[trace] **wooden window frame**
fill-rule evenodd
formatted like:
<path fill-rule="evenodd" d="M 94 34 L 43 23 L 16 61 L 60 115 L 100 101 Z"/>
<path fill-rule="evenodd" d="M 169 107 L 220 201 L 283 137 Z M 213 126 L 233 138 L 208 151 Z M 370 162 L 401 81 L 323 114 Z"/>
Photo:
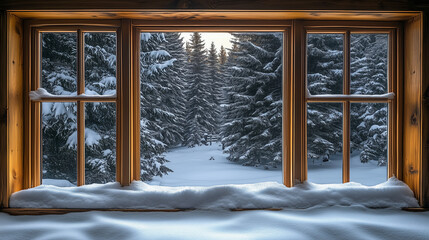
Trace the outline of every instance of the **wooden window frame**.
<path fill-rule="evenodd" d="M 119 106 L 119 97 L 110 95 L 92 96 L 85 95 L 85 75 L 84 52 L 84 32 L 105 32 L 116 33 L 117 39 L 120 34 L 120 27 L 116 24 L 109 24 L 105 26 L 89 25 L 56 25 L 30 24 L 25 27 L 28 29 L 29 40 L 27 47 L 29 51 L 27 56 L 29 61 L 27 66 L 29 74 L 26 84 L 26 88 L 30 91 L 34 91 L 41 87 L 41 37 L 42 33 L 76 33 L 77 47 L 76 65 L 77 96 L 72 96 L 60 95 L 44 96 L 33 100 L 26 96 L 26 111 L 27 131 L 25 131 L 25 159 L 24 168 L 26 180 L 24 185 L 28 188 L 37 186 L 41 184 L 41 162 L 42 149 L 41 136 L 41 106 L 43 102 L 75 102 L 77 106 L 77 113 L 76 117 L 77 125 L 77 157 L 76 161 L 77 169 L 77 186 L 85 185 L 85 103 L 90 102 L 112 102 Z M 119 92 L 121 81 L 119 75 L 120 69 L 118 65 L 116 67 L 116 80 L 117 92 Z M 121 48 L 121 41 L 117 40 L 117 63 L 122 61 L 118 53 Z M 117 144 L 117 164 L 121 162 L 120 150 Z M 120 121 L 118 113 L 116 117 L 116 122 Z M 117 181 L 121 173 L 117 171 Z M 116 131 L 119 132 L 119 124 L 117 124 Z"/>
<path fill-rule="evenodd" d="M 208 21 L 192 26 L 185 22 L 134 20 L 127 19 L 110 26 L 97 26 L 103 21 L 83 26 L 77 26 L 80 22 L 68 21 L 68 26 L 61 22 L 57 26 L 52 26 L 52 20 L 37 21 L 36 27 L 32 25 L 32 47 L 37 46 L 35 35 L 42 31 L 80 31 L 104 31 L 113 27 L 117 29 L 118 45 L 118 58 L 123 57 L 124 63 L 119 59 L 117 67 L 117 99 L 85 99 L 80 96 L 72 97 L 48 97 L 39 101 L 75 101 L 81 104 L 86 101 L 115 101 L 118 107 L 117 116 L 117 142 L 122 143 L 117 146 L 117 180 L 123 185 L 129 185 L 131 181 L 140 179 L 140 138 L 138 134 L 140 113 L 140 95 L 139 42 L 140 32 L 187 32 L 194 31 L 205 32 L 276 31 L 284 33 L 283 72 L 283 157 L 282 166 L 283 184 L 289 187 L 293 186 L 296 182 L 304 182 L 307 178 L 307 153 L 306 106 L 308 102 L 338 102 L 343 103 L 343 123 L 345 127 L 343 131 L 343 182 L 349 182 L 349 173 L 350 117 L 350 102 L 383 102 L 389 104 L 389 134 L 388 177 L 394 176 L 401 177 L 397 166 L 402 164 L 393 146 L 398 136 L 396 118 L 398 94 L 395 85 L 399 81 L 395 75 L 398 67 L 397 55 L 401 53 L 396 43 L 400 40 L 397 33 L 401 31 L 401 24 L 397 22 L 387 22 L 353 21 L 348 23 L 332 21 L 263 21 L 258 23 L 243 21 Z M 340 33 L 345 34 L 345 39 L 350 36 L 350 32 L 369 33 L 389 33 L 389 73 L 388 85 L 389 91 L 395 94 L 394 99 L 385 96 L 373 97 L 365 97 L 347 96 L 349 89 L 350 74 L 347 68 L 350 48 L 349 41 L 344 40 L 344 49 L 348 49 L 344 55 L 344 95 L 329 97 L 319 95 L 313 96 L 307 96 L 306 77 L 306 33 Z M 37 119 L 40 119 L 40 107 L 37 102 L 31 102 L 31 132 L 28 144 L 32 148 L 27 160 L 33 167 L 28 172 L 33 172 L 30 187 L 39 185 L 40 173 L 40 154 L 40 124 Z M 37 50 L 32 52 L 32 62 L 31 90 L 37 89 L 40 75 L 37 71 L 39 67 L 37 62 L 39 58 Z M 84 154 L 78 151 L 78 185 L 84 185 Z M 78 135 L 78 146 L 82 147 L 84 143 L 83 134 Z M 302 144 L 293 143 L 293 133 L 302 140 Z M 300 54 L 293 54 L 301 60 L 291 59 L 292 52 L 300 49 Z M 291 93 L 291 89 L 298 90 L 301 85 L 301 95 Z M 82 78 L 80 70 L 78 76 L 78 84 Z M 302 32 L 300 36 L 292 31 Z M 122 101 L 120 96 L 126 96 Z M 78 115 L 82 115 L 78 108 Z M 79 65 L 78 70 L 84 67 Z"/>
<path fill-rule="evenodd" d="M 37 167 L 31 160 L 32 146 L 28 140 L 32 129 L 30 118 L 33 109 L 27 93 L 34 89 L 31 82 L 31 54 L 35 49 L 31 42 L 31 30 L 38 27 L 54 26 L 118 27 L 117 43 L 122 42 L 122 47 L 118 49 L 117 96 L 116 100 L 118 117 L 117 124 L 121 129 L 117 138 L 117 147 L 120 151 L 120 160 L 117 164 L 117 181 L 126 186 L 133 180 L 138 180 L 140 175 L 132 165 L 138 163 L 139 157 L 134 150 L 139 144 L 131 134 L 137 124 L 134 122 L 140 117 L 128 109 L 137 108 L 135 100 L 131 98 L 135 83 L 136 68 L 131 64 L 136 56 L 133 52 L 136 44 L 133 40 L 134 29 L 139 26 L 152 27 L 153 29 L 181 27 L 209 28 L 223 30 L 227 27 L 266 26 L 288 26 L 290 30 L 284 43 L 284 70 L 286 85 L 283 85 L 283 114 L 291 117 L 283 117 L 283 173 L 284 184 L 289 187 L 306 179 L 306 152 L 301 150 L 306 148 L 304 119 L 306 114 L 305 59 L 305 27 L 320 28 L 370 28 L 390 28 L 396 24 L 397 34 L 397 69 L 396 96 L 396 130 L 396 140 L 392 141 L 397 147 L 397 162 L 390 167 L 389 174 L 396 173 L 397 178 L 408 184 L 415 194 L 421 206 L 429 206 L 429 194 L 426 188 L 429 184 L 429 165 L 427 161 L 428 151 L 426 145 L 428 111 L 424 104 L 428 101 L 425 97 L 429 81 L 425 80 L 429 72 L 421 65 L 429 60 L 428 48 L 423 48 L 423 43 L 429 40 L 428 19 L 423 17 L 423 12 L 413 11 L 396 12 L 368 11 L 355 12 L 351 11 L 333 12 L 327 11 L 321 16 L 318 11 L 291 11 L 281 10 L 268 13 L 261 11 L 230 11 L 205 12 L 201 11 L 185 12 L 163 11 L 159 12 L 149 11 L 108 12 L 104 11 L 94 12 L 64 11 L 9 11 L 1 16 L 1 26 L 5 29 L 0 36 L 2 49 L 7 49 L 6 55 L 2 56 L 0 91 L 7 94 L 0 99 L 1 111 L 9 109 L 8 122 L 0 128 L 2 140 L 7 139 L 8 144 L 0 144 L 0 166 L 1 174 L 0 191 L 1 205 L 7 209 L 9 197 L 13 192 L 37 186 L 34 175 Z M 92 17 L 100 20 L 88 20 Z M 13 42 L 20 43 L 14 46 Z M 86 99 L 73 99 L 82 101 Z"/>
<path fill-rule="evenodd" d="M 332 23 L 328 25 L 317 23 L 308 23 L 304 25 L 304 36 L 305 52 L 304 56 L 305 80 L 305 89 L 308 94 L 307 69 L 307 48 L 306 44 L 308 34 L 321 34 L 326 33 L 343 34 L 343 93 L 327 96 L 322 94 L 318 95 L 312 95 L 306 94 L 304 104 L 305 110 L 307 107 L 307 103 L 341 103 L 343 106 L 343 124 L 342 135 L 343 139 L 342 143 L 343 147 L 342 180 L 345 183 L 350 181 L 350 145 L 351 141 L 350 137 L 351 133 L 350 116 L 351 111 L 350 106 L 351 103 L 384 103 L 388 104 L 388 149 L 387 178 L 394 177 L 401 178 L 401 171 L 399 171 L 402 160 L 398 153 L 398 149 L 402 148 L 402 143 L 397 141 L 401 124 L 397 115 L 402 110 L 398 107 L 402 106 L 402 102 L 398 103 L 398 99 L 402 99 L 401 95 L 398 96 L 398 84 L 402 83 L 397 73 L 401 67 L 398 58 L 402 58 L 401 49 L 397 42 L 402 42 L 402 36 L 398 33 L 402 32 L 402 24 L 394 22 L 385 23 L 375 26 L 370 23 L 361 23 L 360 26 L 349 26 L 345 24 Z M 351 74 L 350 70 L 351 64 L 350 48 L 351 50 L 350 37 L 352 33 L 384 34 L 388 34 L 388 55 L 387 90 L 386 94 L 380 95 L 367 95 L 355 96 L 350 93 Z M 307 169 L 308 156 L 306 153 L 304 166 L 305 165 Z M 304 152 L 307 153 L 307 141 L 305 141 L 304 148 Z M 305 135 L 307 140 L 307 127 L 305 124 Z M 307 122 L 306 116 L 303 122 Z M 394 94 L 389 96 L 392 92 Z"/>

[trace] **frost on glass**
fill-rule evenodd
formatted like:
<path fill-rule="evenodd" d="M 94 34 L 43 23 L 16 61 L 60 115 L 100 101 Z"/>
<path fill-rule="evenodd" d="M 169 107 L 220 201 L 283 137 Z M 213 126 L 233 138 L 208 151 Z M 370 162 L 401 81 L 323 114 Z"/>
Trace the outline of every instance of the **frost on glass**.
<path fill-rule="evenodd" d="M 307 148 L 308 180 L 315 183 L 342 183 L 342 136 L 343 132 L 342 123 L 342 103 L 307 103 Z"/>
<path fill-rule="evenodd" d="M 351 34 L 351 47 L 350 51 L 351 57 L 351 94 L 362 94 L 366 95 L 381 94 L 387 93 L 388 81 L 388 34 Z"/>
<path fill-rule="evenodd" d="M 350 181 L 358 182 L 367 185 L 375 185 L 387 180 L 388 145 L 388 103 L 351 103 L 351 144 L 350 177 Z"/>
<path fill-rule="evenodd" d="M 85 63 L 85 94 L 90 95 L 112 95 L 116 94 L 116 33 L 96 32 L 93 33 L 87 32 L 84 33 L 85 49 L 84 55 Z"/>
<path fill-rule="evenodd" d="M 42 104 L 41 130 L 42 156 L 41 155 L 42 163 L 42 184 L 51 184 L 61 186 L 68 186 L 75 185 L 77 180 L 77 150 L 76 146 L 77 138 L 76 110 L 77 106 L 76 103 L 46 102 Z"/>
<path fill-rule="evenodd" d="M 77 41 L 77 34 L 75 33 L 41 33 L 41 87 L 45 89 L 50 93 L 56 95 L 75 95 L 77 90 L 77 82 L 76 78 L 77 72 L 77 53 L 76 49 Z"/>
<path fill-rule="evenodd" d="M 140 125 L 141 179 L 152 184 L 176 186 L 209 185 L 271 181 L 282 182 L 281 166 L 282 160 L 282 46 L 283 34 L 274 32 L 226 33 L 179 33 L 145 32 L 140 34 L 140 104 L 141 108 Z"/>
<path fill-rule="evenodd" d="M 111 182 L 115 181 L 116 175 L 116 103 L 86 103 L 85 106 L 85 184 Z"/>
<path fill-rule="evenodd" d="M 311 95 L 330 94 L 343 94 L 343 64 L 344 52 L 343 50 L 344 34 L 307 34 L 307 87 Z"/>

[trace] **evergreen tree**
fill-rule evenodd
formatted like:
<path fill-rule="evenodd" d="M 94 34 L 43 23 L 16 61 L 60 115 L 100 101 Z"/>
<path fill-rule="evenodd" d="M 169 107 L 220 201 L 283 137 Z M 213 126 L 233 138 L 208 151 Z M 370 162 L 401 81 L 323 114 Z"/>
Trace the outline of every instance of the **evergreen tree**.
<path fill-rule="evenodd" d="M 187 84 L 188 88 L 186 92 L 187 99 L 186 112 L 186 120 L 187 124 L 185 130 L 185 144 L 190 147 L 207 143 L 207 139 L 216 129 L 216 117 L 214 109 L 216 109 L 216 105 L 212 102 L 213 98 L 212 88 L 207 65 L 207 57 L 204 48 L 204 43 L 199 32 L 193 32 L 189 46 L 189 70 L 187 73 Z"/>
<path fill-rule="evenodd" d="M 162 102 L 165 97 L 164 92 L 165 82 L 163 76 L 168 68 L 172 66 L 175 60 L 171 56 L 166 50 L 160 48 L 166 41 L 165 37 L 163 33 L 141 33 L 140 69 L 141 89 L 140 93 L 141 105 L 140 135 L 141 167 L 141 179 L 145 181 L 151 180 L 153 176 L 161 176 L 168 173 L 171 170 L 164 165 L 168 161 L 164 155 L 167 145 L 161 140 L 165 137 L 162 135 L 163 123 L 171 121 L 173 116 L 165 107 Z"/>
<path fill-rule="evenodd" d="M 339 34 L 309 34 L 307 42 L 307 85 L 308 89 L 311 94 L 342 94 L 343 68 L 343 35 Z M 323 157 L 328 159 L 331 154 L 338 152 L 342 152 L 342 104 L 318 103 L 307 104 L 307 150 L 308 158 L 314 160 L 319 160 Z"/>
<path fill-rule="evenodd" d="M 160 93 L 161 100 L 160 104 L 166 113 L 168 111 L 168 118 L 162 119 L 162 129 L 160 129 L 160 136 L 159 140 L 166 144 L 169 147 L 182 144 L 183 140 L 185 120 L 185 108 L 186 98 L 184 92 L 186 88 L 186 83 L 185 78 L 187 69 L 186 54 L 183 45 L 183 41 L 179 33 L 174 32 L 172 33 L 164 33 L 165 41 L 161 44 L 160 49 L 165 50 L 170 55 L 169 59 L 173 63 L 168 65 L 160 75 L 158 80 L 161 86 Z"/>
<path fill-rule="evenodd" d="M 92 183 L 102 183 L 115 181 L 116 171 L 116 104 L 112 103 L 85 103 L 85 157 L 86 161 L 85 168 L 85 179 L 87 184 Z M 85 33 L 85 93 L 89 95 L 107 95 L 116 94 L 116 34 L 112 33 Z"/>
<path fill-rule="evenodd" d="M 210 134 L 216 137 L 219 133 L 219 127 L 221 120 L 220 112 L 221 114 L 220 105 L 222 94 L 222 90 L 223 84 L 220 78 L 221 76 L 219 63 L 218 56 L 214 43 L 212 42 L 209 50 L 208 61 L 207 60 L 208 68 L 208 73 L 210 89 L 210 93 L 211 99 L 208 99 L 212 105 L 211 113 L 215 119 L 215 126 L 214 131 Z"/>
<path fill-rule="evenodd" d="M 225 49 L 222 44 L 220 49 L 219 56 L 219 63 L 221 66 L 226 64 L 227 60 L 227 54 Z"/>
<path fill-rule="evenodd" d="M 276 167 L 281 164 L 282 140 L 281 134 L 282 104 L 282 35 L 277 33 L 234 33 L 233 46 L 228 60 L 230 77 L 227 81 L 229 86 L 225 88 L 226 96 L 224 123 L 222 130 L 222 142 L 225 148 L 225 152 L 229 153 L 228 159 L 246 165 L 259 166 L 259 165 Z"/>
<path fill-rule="evenodd" d="M 73 138 L 76 134 L 76 103 L 42 103 L 42 166 L 44 179 L 65 179 L 75 184 L 77 180 L 76 162 L 77 156 L 75 145 L 73 145 Z M 76 34 L 72 33 L 42 33 L 42 59 L 41 84 L 48 92 L 58 95 L 67 95 L 76 94 Z"/>
<path fill-rule="evenodd" d="M 387 92 L 388 40 L 388 34 L 351 34 L 351 93 L 356 94 L 370 95 L 379 94 L 383 94 Z M 387 162 L 387 143 L 388 139 L 387 118 L 387 104 L 376 104 L 363 103 L 359 104 L 352 104 L 351 113 L 351 120 L 352 134 L 351 138 L 352 150 L 357 150 L 361 151 L 360 156 L 361 162 L 367 162 L 370 160 L 377 160 L 379 165 L 385 165 Z"/>

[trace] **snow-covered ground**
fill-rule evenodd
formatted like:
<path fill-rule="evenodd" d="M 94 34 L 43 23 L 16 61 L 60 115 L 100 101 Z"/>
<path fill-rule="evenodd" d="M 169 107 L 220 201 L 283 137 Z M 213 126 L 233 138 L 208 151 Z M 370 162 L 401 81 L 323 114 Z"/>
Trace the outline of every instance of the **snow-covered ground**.
<path fill-rule="evenodd" d="M 167 240 L 186 239 L 194 240 L 199 239 L 243 239 L 250 240 L 257 239 L 261 240 L 282 239 L 317 240 L 332 240 L 336 239 L 361 240 L 392 240 L 396 239 L 427 240 L 429 235 L 429 212 L 409 212 L 391 209 L 370 209 L 362 207 L 328 207 L 300 210 L 293 209 L 278 211 L 246 211 L 242 212 L 220 211 L 198 211 L 167 213 L 163 212 L 134 213 L 130 212 L 99 212 L 71 213 L 63 215 L 28 216 L 12 216 L 0 212 L 0 239 L 11 240 L 52 240 L 56 239 L 67 240 L 92 240 L 96 239 L 105 240 L 163 239 Z"/>
<path fill-rule="evenodd" d="M 154 177 L 153 181 L 149 183 L 153 185 L 174 186 L 208 186 L 230 184 L 242 184 L 263 182 L 272 181 L 282 183 L 282 175 L 281 168 L 266 170 L 259 168 L 241 165 L 230 161 L 225 158 L 229 155 L 223 153 L 221 145 L 216 142 L 211 145 L 205 146 L 198 146 L 193 148 L 181 147 L 171 150 L 166 154 L 166 158 L 171 162 L 164 164 L 175 172 L 162 177 Z M 214 161 L 209 159 L 213 157 Z"/>
<path fill-rule="evenodd" d="M 248 166 L 245 166 L 226 160 L 227 154 L 223 153 L 220 144 L 216 143 L 210 146 L 199 146 L 192 148 L 182 147 L 171 150 L 166 154 L 166 158 L 171 161 L 165 165 L 174 171 L 163 177 L 155 177 L 150 184 L 168 186 L 208 186 L 228 184 L 242 184 L 272 181 L 282 183 L 282 176 L 281 167 L 266 170 L 261 167 L 257 168 Z M 353 153 L 351 159 L 350 170 L 351 180 L 365 185 L 375 185 L 387 181 L 387 166 L 382 167 L 378 166 L 376 161 L 371 161 L 368 163 L 361 163 L 359 157 L 359 153 Z M 313 165 L 313 161 L 309 161 L 308 166 L 308 181 L 316 183 L 342 183 L 342 157 L 340 153 L 331 157 L 329 162 L 316 161 Z M 210 160 L 213 156 L 214 160 Z"/>
<path fill-rule="evenodd" d="M 267 170 L 243 166 L 227 161 L 219 146 L 204 146 L 196 148 L 179 148 L 167 153 L 171 161 L 168 166 L 176 171 L 163 178 L 157 178 L 149 184 L 137 181 L 126 187 L 121 187 L 119 183 L 95 184 L 78 187 L 61 187 L 46 185 L 14 193 L 10 200 L 11 207 L 60 208 L 137 208 L 152 209 L 191 208 L 197 210 L 181 212 L 102 212 L 96 211 L 58 215 L 32 216 L 12 216 L 0 212 L 0 239 L 79 239 L 222 239 L 259 239 L 263 240 L 278 239 L 352 239 L 429 239 L 429 212 L 407 212 L 399 209 L 403 207 L 418 207 L 417 201 L 408 186 L 394 178 L 375 186 L 365 186 L 357 183 L 337 184 L 317 184 L 306 182 L 289 189 L 281 184 L 281 170 Z M 332 160 L 315 169 L 309 168 L 309 176 L 328 177 L 334 170 L 340 172 L 341 160 Z M 279 211 L 256 210 L 248 211 L 229 211 L 238 208 L 284 208 Z M 383 169 L 373 165 L 365 165 L 360 172 Z M 60 180 L 44 180 L 45 184 L 69 185 Z M 324 170 L 329 166 L 330 171 Z"/>
<path fill-rule="evenodd" d="M 148 183 L 152 185 L 171 186 L 210 186 L 230 184 L 244 184 L 264 182 L 274 182 L 283 183 L 281 165 L 277 168 L 264 169 L 262 166 L 258 168 L 250 166 L 244 166 L 227 160 L 227 154 L 223 153 L 220 143 L 214 143 L 213 145 L 203 146 L 198 146 L 193 148 L 183 147 L 178 147 L 167 152 L 166 157 L 170 162 L 165 165 L 174 171 L 162 177 L 155 177 Z M 314 183 L 323 184 L 342 183 L 342 154 L 336 154 L 327 162 L 309 160 L 308 165 L 308 181 Z M 387 166 L 377 166 L 377 161 L 371 161 L 367 163 L 361 163 L 359 157 L 359 153 L 357 152 L 351 155 L 350 166 L 351 181 L 370 186 L 382 183 L 387 180 Z M 43 184 L 64 187 L 75 186 L 66 180 L 56 179 L 43 179 Z"/>

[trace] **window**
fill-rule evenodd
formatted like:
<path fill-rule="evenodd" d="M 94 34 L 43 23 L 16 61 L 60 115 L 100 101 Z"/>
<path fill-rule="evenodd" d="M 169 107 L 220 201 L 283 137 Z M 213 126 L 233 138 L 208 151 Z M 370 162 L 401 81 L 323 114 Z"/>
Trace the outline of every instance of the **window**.
<path fill-rule="evenodd" d="M 368 185 L 374 185 L 386 181 L 387 177 L 395 175 L 392 168 L 396 164 L 395 129 L 396 87 L 396 29 L 352 28 L 328 28 L 307 26 L 306 31 L 306 73 L 307 143 L 308 180 L 318 183 L 337 183 L 353 181 Z"/>
<path fill-rule="evenodd" d="M 34 170 L 36 183 L 64 186 L 82 185 L 90 183 L 104 183 L 116 180 L 116 161 L 117 155 L 116 140 L 116 114 L 117 30 L 113 28 L 99 28 L 67 27 L 54 28 L 44 27 L 35 29 L 33 39 L 35 48 L 34 61 L 33 89 L 39 89 L 32 92 L 31 115 L 34 134 L 31 139 L 34 152 L 32 156 L 35 166 L 40 165 L 41 172 Z"/>
<path fill-rule="evenodd" d="M 199 186 L 253 183 L 267 181 L 274 181 L 282 183 L 282 132 L 283 32 L 264 31 L 228 32 L 156 32 L 142 30 L 139 35 L 140 57 L 140 153 L 141 179 L 151 184 L 174 186 Z"/>
<path fill-rule="evenodd" d="M 234 46 L 224 54 L 236 60 L 247 54 L 246 64 L 256 66 L 246 69 L 254 75 L 240 75 L 238 60 L 228 67 L 236 72 L 232 74 L 234 78 L 221 76 L 229 82 L 211 86 L 213 93 L 200 100 L 211 106 L 201 112 L 207 114 L 214 108 L 222 106 L 217 112 L 230 110 L 230 123 L 223 122 L 226 116 L 215 112 L 199 123 L 206 123 L 213 119 L 223 123 L 210 127 L 204 126 L 204 131 L 187 129 L 197 137 L 188 143 L 192 145 L 211 145 L 238 165 L 245 165 L 272 174 L 260 177 L 251 176 L 250 182 L 271 180 L 281 181 L 289 187 L 297 179 L 302 181 L 308 179 L 317 183 L 336 183 L 352 181 L 373 185 L 397 173 L 398 157 L 396 153 L 397 105 L 397 23 L 359 23 L 358 27 L 337 25 L 331 27 L 329 22 L 304 22 L 291 32 L 292 21 L 280 24 L 251 26 L 244 24 L 239 27 L 229 24 L 223 26 L 232 36 Z M 186 45 L 181 46 L 179 33 L 220 32 L 219 28 L 212 26 L 201 27 L 169 26 L 165 23 L 151 27 L 145 22 L 124 20 L 103 25 L 66 26 L 32 26 L 31 75 L 28 88 L 35 91 L 41 86 L 48 92 L 38 92 L 31 102 L 29 141 L 30 148 L 28 159 L 32 182 L 29 186 L 38 186 L 40 179 L 66 179 L 73 184 L 102 183 L 116 180 L 127 186 L 132 180 L 150 181 L 154 184 L 181 185 L 178 181 L 163 183 L 159 181 L 161 176 L 174 171 L 166 160 L 172 149 L 186 142 L 175 124 L 189 125 L 195 117 L 176 122 L 175 114 L 182 114 L 197 104 L 184 105 L 190 99 L 175 99 L 171 96 L 187 95 L 195 98 L 189 87 L 192 83 L 182 83 L 178 76 L 193 69 L 179 64 L 193 62 L 187 57 L 197 57 L 186 53 Z M 269 129 L 260 128 L 247 135 L 231 134 L 227 136 L 221 134 L 231 122 L 239 123 L 242 129 L 250 129 L 252 120 L 254 125 L 270 125 Z M 240 107 L 248 111 L 246 122 L 235 114 Z M 275 42 L 269 50 L 254 43 Z M 230 88 L 242 86 L 241 92 L 230 94 L 226 90 Z M 207 155 L 205 162 L 217 161 L 217 156 Z M 249 54 L 250 49 L 256 50 L 262 59 Z M 64 134 L 62 142 L 55 138 L 56 134 Z M 208 185 L 227 183 L 214 181 L 215 176 Z M 185 185 L 207 185 L 197 181 Z M 250 98 L 247 92 L 253 92 L 258 97 Z M 245 49 L 234 53 L 233 47 Z M 222 104 L 215 96 L 222 95 Z M 187 70 L 181 73 L 175 67 Z M 213 56 L 220 57 L 215 49 Z M 233 180 L 229 183 L 246 183 Z M 251 85 L 254 80 L 260 85 Z"/>

